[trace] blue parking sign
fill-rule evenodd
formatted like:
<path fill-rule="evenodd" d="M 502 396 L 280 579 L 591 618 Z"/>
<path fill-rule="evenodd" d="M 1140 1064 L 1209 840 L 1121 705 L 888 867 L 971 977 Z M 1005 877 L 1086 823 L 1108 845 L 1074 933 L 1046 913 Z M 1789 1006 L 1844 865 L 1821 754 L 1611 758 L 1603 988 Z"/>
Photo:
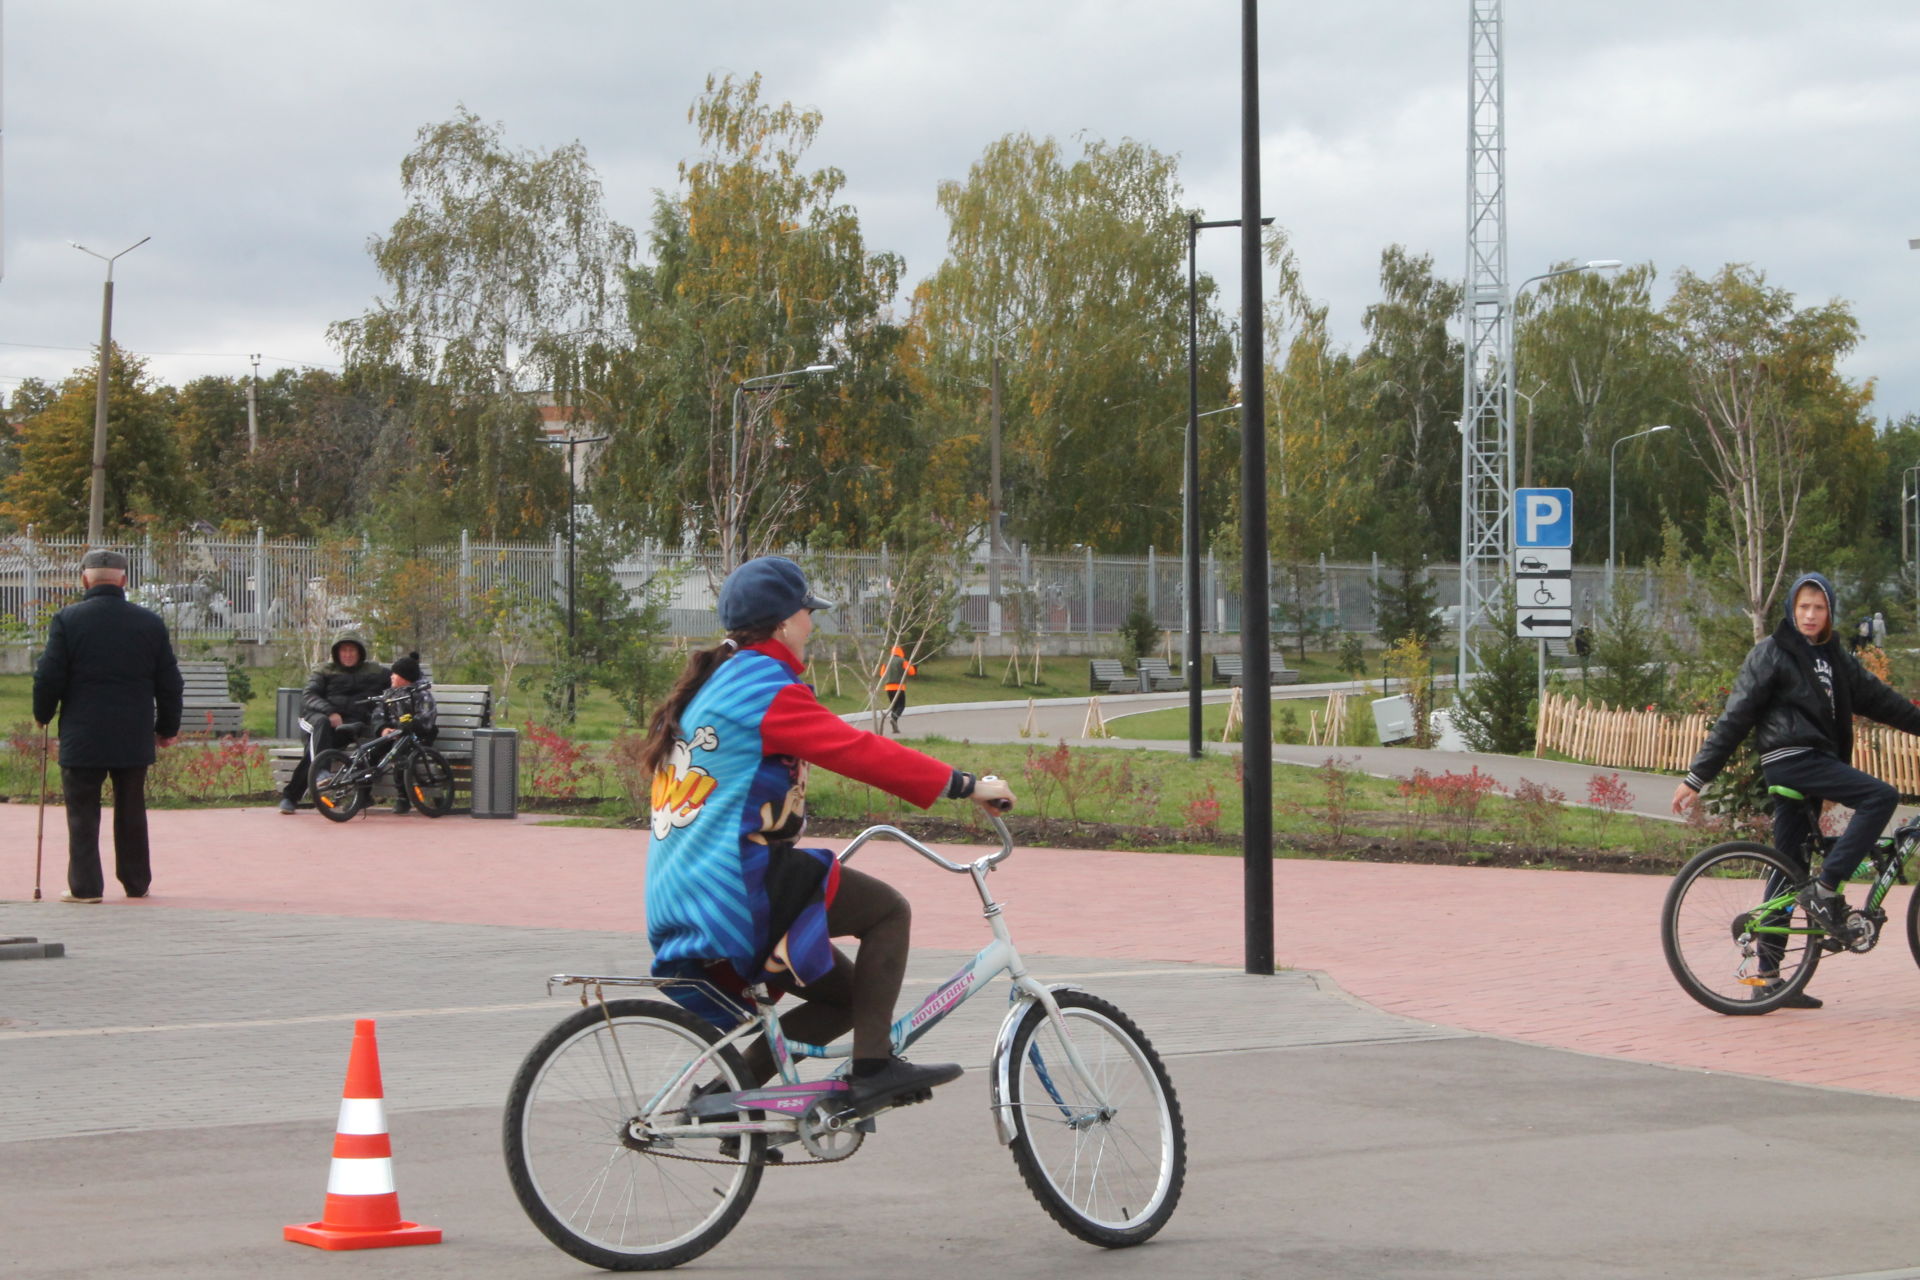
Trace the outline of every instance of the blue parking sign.
<path fill-rule="evenodd" d="M 1570 488 L 1522 488 L 1515 491 L 1514 506 L 1514 546 L 1519 547 L 1546 548 L 1569 548 L 1572 544 L 1572 493 Z"/>

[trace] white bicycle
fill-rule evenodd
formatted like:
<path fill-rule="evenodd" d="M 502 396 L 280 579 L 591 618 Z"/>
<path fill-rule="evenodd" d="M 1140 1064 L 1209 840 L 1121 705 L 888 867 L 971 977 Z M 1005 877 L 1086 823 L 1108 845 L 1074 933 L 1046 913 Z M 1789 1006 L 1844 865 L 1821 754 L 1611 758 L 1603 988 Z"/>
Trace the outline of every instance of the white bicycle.
<path fill-rule="evenodd" d="M 512 1185 L 528 1216 L 555 1245 L 582 1261 L 614 1271 L 676 1267 L 716 1246 L 743 1217 L 766 1170 L 836 1162 L 854 1155 L 884 1109 L 862 1117 L 848 1106 L 844 1062 L 820 1079 L 802 1080 L 801 1061 L 847 1059 L 851 1042 L 816 1047 L 783 1037 L 768 988 L 748 988 L 746 1006 L 703 980 L 568 974 L 551 977 L 547 985 L 578 987 L 582 1005 L 531 1049 L 512 1083 L 504 1123 L 505 1156 Z M 989 1069 L 990 1105 L 998 1131 L 1032 1193 L 1061 1227 L 1089 1243 L 1119 1248 L 1146 1242 L 1168 1222 L 1178 1203 L 1185 1175 L 1185 1130 L 1173 1085 L 1149 1041 L 1118 1007 L 1069 985 L 1045 985 L 1031 977 L 987 888 L 986 875 L 1013 852 L 1005 822 L 993 817 L 1001 850 L 971 863 L 953 863 L 897 827 L 877 826 L 862 832 L 839 856 L 843 863 L 875 837 L 896 839 L 943 868 L 972 877 L 994 938 L 964 967 L 891 1025 L 893 1049 L 904 1051 L 1002 972 L 1010 977 L 1012 1006 L 1000 1026 Z M 738 1017 L 726 1030 L 668 1000 L 606 997 L 606 987 L 694 988 Z M 780 1079 L 763 1088 L 748 1087 L 741 1050 L 764 1034 L 774 1050 Z"/>

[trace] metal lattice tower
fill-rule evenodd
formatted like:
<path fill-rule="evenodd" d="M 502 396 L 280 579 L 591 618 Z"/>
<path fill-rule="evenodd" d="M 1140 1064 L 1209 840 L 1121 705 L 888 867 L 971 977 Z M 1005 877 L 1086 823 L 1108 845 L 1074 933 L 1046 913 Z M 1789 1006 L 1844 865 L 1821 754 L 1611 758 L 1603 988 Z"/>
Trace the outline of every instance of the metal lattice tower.
<path fill-rule="evenodd" d="M 1497 605 L 1512 565 L 1513 389 L 1510 359 L 1512 315 L 1507 271 L 1503 43 L 1500 0 L 1470 0 L 1467 268 L 1463 306 L 1465 362 L 1462 445 L 1459 647 L 1456 672 L 1461 681 L 1480 665 L 1475 634 Z"/>

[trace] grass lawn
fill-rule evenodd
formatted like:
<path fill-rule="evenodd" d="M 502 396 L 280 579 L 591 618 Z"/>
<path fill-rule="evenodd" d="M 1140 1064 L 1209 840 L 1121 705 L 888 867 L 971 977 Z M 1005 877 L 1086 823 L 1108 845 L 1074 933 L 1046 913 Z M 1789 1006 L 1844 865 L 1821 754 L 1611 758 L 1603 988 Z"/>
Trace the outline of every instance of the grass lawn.
<path fill-rule="evenodd" d="M 1106 723 L 1115 736 L 1134 739 L 1186 741 L 1189 734 L 1189 708 L 1182 706 L 1151 711 L 1105 716 Z M 1306 733 L 1312 716 L 1325 716 L 1326 698 L 1273 699 L 1272 714 L 1276 736 L 1282 741 L 1306 742 Z M 1224 702 L 1202 704 L 1203 737 L 1208 741 L 1219 742 L 1226 723 L 1228 705 Z M 1366 742 L 1349 742 L 1344 745 L 1375 745 L 1370 731 Z M 1371 731 L 1371 717 L 1369 713 L 1363 719 Z"/>

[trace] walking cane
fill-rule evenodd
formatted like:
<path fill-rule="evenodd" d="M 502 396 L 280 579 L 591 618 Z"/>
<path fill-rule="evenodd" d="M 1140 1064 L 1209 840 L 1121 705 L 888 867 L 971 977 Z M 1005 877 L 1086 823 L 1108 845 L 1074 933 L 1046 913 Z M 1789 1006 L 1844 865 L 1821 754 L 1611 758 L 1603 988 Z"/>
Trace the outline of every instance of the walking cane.
<path fill-rule="evenodd" d="M 39 807 L 36 834 L 36 862 L 33 901 L 42 901 L 41 881 L 45 807 L 46 803 L 48 761 L 50 754 L 50 726 L 43 726 L 42 759 L 39 793 Z"/>

